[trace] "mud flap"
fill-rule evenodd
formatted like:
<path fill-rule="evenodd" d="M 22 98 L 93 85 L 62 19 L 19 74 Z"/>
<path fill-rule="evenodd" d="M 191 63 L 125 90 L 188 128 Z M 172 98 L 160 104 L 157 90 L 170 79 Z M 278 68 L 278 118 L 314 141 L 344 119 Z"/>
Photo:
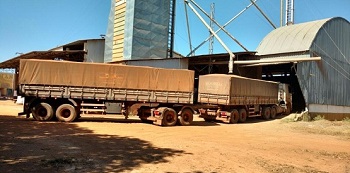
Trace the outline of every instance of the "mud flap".
<path fill-rule="evenodd" d="M 154 125 L 162 126 L 162 122 L 163 116 L 161 115 L 155 115 L 154 112 L 156 109 L 151 109 L 151 116 L 148 117 L 147 120 L 151 120 L 152 121 Z"/>
<path fill-rule="evenodd" d="M 155 118 L 155 121 L 154 119 L 153 124 L 160 126 L 162 126 L 162 119 Z"/>

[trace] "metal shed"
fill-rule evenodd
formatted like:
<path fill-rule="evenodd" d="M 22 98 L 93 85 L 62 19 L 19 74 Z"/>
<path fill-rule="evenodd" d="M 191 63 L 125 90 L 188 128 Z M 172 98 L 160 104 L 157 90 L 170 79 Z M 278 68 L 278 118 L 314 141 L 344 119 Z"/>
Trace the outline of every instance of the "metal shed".
<path fill-rule="evenodd" d="M 338 17 L 281 27 L 270 32 L 261 42 L 257 49 L 257 55 L 261 56 L 261 61 L 269 58 L 274 59 L 282 59 L 289 58 L 291 63 L 299 61 L 297 59 L 304 59 L 316 57 L 321 57 L 321 61 L 310 61 L 294 63 L 290 68 L 294 68 L 296 75 L 305 103 L 306 108 L 312 116 L 321 115 L 325 115 L 330 119 L 342 119 L 346 116 L 350 115 L 350 30 L 350 24 L 345 18 Z"/>

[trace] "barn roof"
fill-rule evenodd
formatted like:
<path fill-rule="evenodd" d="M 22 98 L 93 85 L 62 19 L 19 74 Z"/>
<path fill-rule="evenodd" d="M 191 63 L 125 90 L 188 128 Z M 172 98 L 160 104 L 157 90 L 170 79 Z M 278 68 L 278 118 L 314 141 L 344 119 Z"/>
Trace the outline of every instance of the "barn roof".
<path fill-rule="evenodd" d="M 257 49 L 257 55 L 278 54 L 282 53 L 295 52 L 308 51 L 319 30 L 321 29 L 323 25 L 334 18 L 325 19 L 297 24 L 281 27 L 276 29 L 271 32 L 262 40 Z"/>

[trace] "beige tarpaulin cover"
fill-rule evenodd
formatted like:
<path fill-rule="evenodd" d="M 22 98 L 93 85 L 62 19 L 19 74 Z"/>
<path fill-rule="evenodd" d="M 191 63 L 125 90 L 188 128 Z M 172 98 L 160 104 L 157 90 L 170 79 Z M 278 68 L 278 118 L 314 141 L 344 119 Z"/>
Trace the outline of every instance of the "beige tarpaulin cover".
<path fill-rule="evenodd" d="M 6 73 L 0 73 L 0 88 L 7 88 L 12 89 L 13 83 L 14 74 Z"/>
<path fill-rule="evenodd" d="M 199 93 L 203 93 L 219 95 L 228 95 L 232 97 L 235 96 L 256 96 L 271 97 L 278 98 L 278 83 L 276 82 L 267 81 L 255 79 L 247 78 L 235 75 L 217 74 L 211 74 L 209 75 L 204 75 L 199 77 Z"/>
<path fill-rule="evenodd" d="M 194 72 L 189 70 L 169 69 L 165 69 L 149 67 L 131 66 L 111 64 L 71 62 L 65 61 L 22 59 L 20 63 L 19 80 L 19 84 L 55 85 L 64 86 L 91 87 L 113 88 L 164 91 L 170 91 L 193 92 L 194 84 Z"/>

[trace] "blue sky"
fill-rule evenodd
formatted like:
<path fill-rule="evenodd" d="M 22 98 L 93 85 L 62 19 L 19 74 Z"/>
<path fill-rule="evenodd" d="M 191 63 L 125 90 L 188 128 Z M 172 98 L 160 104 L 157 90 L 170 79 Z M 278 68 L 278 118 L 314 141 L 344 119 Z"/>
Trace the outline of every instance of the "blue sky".
<path fill-rule="evenodd" d="M 0 62 L 15 57 L 17 52 L 25 53 L 37 50 L 45 50 L 80 39 L 100 38 L 100 34 L 105 34 L 107 26 L 108 18 L 110 7 L 110 0 L 4 0 L 0 0 Z M 248 49 L 254 51 L 260 42 L 273 28 L 258 11 L 255 7 L 252 6 L 229 25 L 225 28 Z M 350 20 L 350 0 L 295 0 L 295 23 L 300 23 L 315 20 L 338 16 Z M 222 25 L 234 16 L 249 4 L 251 0 L 196 0 L 197 3 L 208 12 L 210 11 L 210 3 L 215 2 L 215 18 Z M 184 55 L 189 54 L 189 44 L 186 25 L 184 5 L 183 0 L 177 0 L 177 6 L 174 50 Z M 209 35 L 209 32 L 189 8 L 188 9 L 192 42 L 193 46 L 197 46 L 201 42 Z M 279 26 L 280 20 L 280 0 L 258 0 L 257 3 L 262 10 L 266 13 L 275 25 Z M 219 35 L 233 52 L 244 51 L 239 46 L 222 32 Z M 214 42 L 214 53 L 223 53 L 225 51 L 216 39 Z M 195 53 L 198 54 L 206 54 L 209 52 L 207 43 Z"/>
<path fill-rule="evenodd" d="M 101 33 L 105 35 L 110 7 L 110 0 L 0 0 L 0 60 L 1 62 L 7 59 L 14 57 L 16 52 L 24 53 L 36 50 L 45 50 L 80 39 L 99 38 Z"/>

